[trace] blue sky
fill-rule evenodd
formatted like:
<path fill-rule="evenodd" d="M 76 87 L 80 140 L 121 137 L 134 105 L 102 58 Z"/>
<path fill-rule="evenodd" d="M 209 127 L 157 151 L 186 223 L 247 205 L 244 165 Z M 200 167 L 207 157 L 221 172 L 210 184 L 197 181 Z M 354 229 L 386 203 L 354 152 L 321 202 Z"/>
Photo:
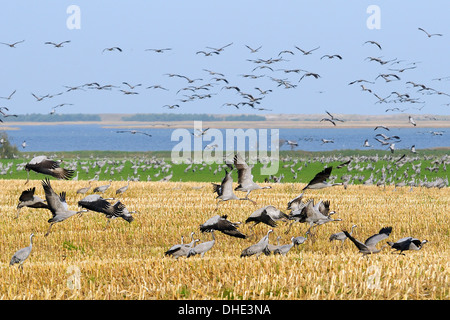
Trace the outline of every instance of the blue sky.
<path fill-rule="evenodd" d="M 8 107 L 10 113 L 48 113 L 58 104 L 71 103 L 57 109 L 57 113 L 231 113 L 265 114 L 270 113 L 322 113 L 326 110 L 343 114 L 386 114 L 399 112 L 396 108 L 410 114 L 449 114 L 450 92 L 450 65 L 447 61 L 450 51 L 450 26 L 447 22 L 450 5 L 448 1 L 419 2 L 403 1 L 122 1 L 43 1 L 4 2 L 0 14 L 0 42 L 9 43 L 26 40 L 13 48 L 0 44 L 0 97 L 6 97 L 16 90 L 10 100 L 0 99 L 0 106 Z M 70 15 L 66 11 L 71 4 L 80 8 L 80 29 L 68 30 L 66 22 Z M 366 22 L 371 15 L 366 10 L 372 4 L 380 8 L 380 29 L 369 29 Z M 66 86 L 79 86 L 92 82 L 117 86 L 110 90 L 85 89 L 67 92 Z M 239 104 L 239 109 L 224 104 L 250 101 L 245 96 L 223 86 L 234 86 L 260 100 L 253 106 Z M 196 53 L 209 47 L 218 48 L 233 43 L 218 54 L 207 56 Z M 358 78 L 374 82 L 363 84 L 373 92 L 363 91 L 359 84 L 347 85 Z M 221 73 L 229 83 L 215 80 L 205 69 Z M 43 43 L 48 41 L 61 42 L 66 40 L 72 41 L 60 49 Z M 395 73 L 401 79 L 388 82 L 377 75 Z M 213 86 L 193 91 L 179 90 L 189 85 L 201 86 L 209 83 Z M 190 85 L 184 78 L 166 76 L 170 73 L 184 75 L 191 79 L 202 78 Z M 423 84 L 430 89 L 419 91 L 407 81 Z M 151 48 L 172 48 L 162 54 L 145 50 Z M 296 87 L 285 88 L 273 79 L 282 79 Z M 278 58 L 284 60 L 269 64 L 251 62 Z M 37 101 L 30 93 L 40 96 L 49 94 L 57 96 Z M 303 55 L 295 46 L 307 50 L 320 47 L 309 55 Z M 308 76 L 299 81 L 305 71 L 321 75 L 318 79 Z M 343 60 L 322 58 L 325 54 L 339 54 Z M 428 38 L 418 27 L 430 32 L 444 35 Z M 123 82 L 142 85 L 131 91 Z M 369 40 L 378 41 L 382 50 L 371 44 L 363 44 Z M 383 65 L 367 57 L 379 58 L 383 61 L 394 60 Z M 153 85 L 161 85 L 169 90 L 146 89 Z M 123 52 L 102 50 L 117 45 Z M 262 96 L 255 87 L 273 91 Z M 393 91 L 410 97 L 402 102 Z M 252 54 L 246 45 L 255 48 L 262 46 L 258 52 Z M 390 102 L 380 104 L 374 93 Z M 126 96 L 120 89 L 139 93 Z M 307 70 L 300 73 L 282 71 L 294 69 Z M 168 109 L 163 106 L 178 104 L 180 108 Z M 242 76 L 251 74 L 262 77 L 255 79 Z M 415 67 L 401 72 L 388 70 Z M 278 54 L 284 50 L 291 50 L 294 54 Z M 264 65 L 269 68 L 253 69 Z"/>

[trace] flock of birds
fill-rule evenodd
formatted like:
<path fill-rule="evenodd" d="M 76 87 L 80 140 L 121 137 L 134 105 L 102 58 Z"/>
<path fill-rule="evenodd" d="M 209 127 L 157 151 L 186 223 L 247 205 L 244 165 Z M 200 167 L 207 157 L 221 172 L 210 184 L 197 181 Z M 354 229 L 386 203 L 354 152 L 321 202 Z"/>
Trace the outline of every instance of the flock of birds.
<path fill-rule="evenodd" d="M 276 254 L 285 255 L 294 247 L 302 244 L 309 238 L 315 241 L 315 234 L 313 230 L 321 225 L 331 222 L 341 221 L 343 219 L 330 217 L 337 212 L 330 209 L 330 200 L 321 200 L 316 203 L 314 199 L 303 202 L 304 192 L 287 203 L 288 215 L 271 204 L 257 209 L 245 220 L 245 224 L 252 223 L 251 230 L 260 223 L 271 226 L 266 235 L 257 242 L 242 250 L 241 257 Z M 45 200 L 35 195 L 36 187 L 24 190 L 20 196 L 17 208 L 17 219 L 21 208 L 25 207 L 50 210 L 52 217 L 48 220 L 49 228 L 44 236 L 49 235 L 54 224 L 60 223 L 75 215 L 80 215 L 88 211 L 103 213 L 108 220 L 106 228 L 112 219 L 121 218 L 130 223 L 134 220 L 132 214 L 138 211 L 129 211 L 121 201 L 111 202 L 115 198 L 104 198 L 100 196 L 110 187 L 111 183 L 94 188 L 92 194 L 86 196 L 78 202 L 79 210 L 69 210 L 65 191 L 58 193 L 53 190 L 48 176 L 63 180 L 73 179 L 74 171 L 60 166 L 61 162 L 41 155 L 31 159 L 24 167 L 27 172 L 32 171 L 46 176 L 41 182 L 45 195 Z M 248 200 L 256 207 L 257 202 L 248 197 L 255 190 L 271 189 L 271 186 L 261 186 L 253 180 L 252 170 L 253 166 L 248 165 L 238 152 L 233 159 L 233 163 L 226 163 L 225 175 L 220 184 L 212 183 L 212 188 L 217 200 L 217 211 L 221 202 L 237 200 Z M 179 257 L 203 256 L 212 249 L 216 241 L 214 231 L 233 237 L 244 239 L 250 238 L 238 229 L 242 222 L 233 222 L 229 220 L 227 215 L 214 215 L 198 227 L 201 233 L 210 232 L 213 239 L 203 242 L 194 238 L 195 231 L 191 232 L 191 242 L 185 245 L 183 236 L 180 244 L 174 245 L 164 252 L 166 256 Z M 345 230 L 330 236 L 329 241 L 344 241 L 349 238 L 363 255 L 378 253 L 387 245 L 403 254 L 408 250 L 420 250 L 428 240 L 421 241 L 413 237 L 406 237 L 394 242 L 389 242 L 381 248 L 377 248 L 376 244 L 389 237 L 393 227 L 383 227 L 378 233 L 371 236 L 364 243 L 352 237 L 353 225 L 350 232 Z M 280 221 L 289 222 L 288 234 L 293 223 L 304 223 L 310 226 L 304 236 L 291 237 L 291 242 L 287 244 L 279 244 L 275 245 L 269 242 L 269 236 L 277 226 Z M 328 182 L 332 171 L 332 167 L 326 167 L 315 175 L 301 191 L 321 189 L 343 184 Z M 35 234 L 30 234 L 30 245 L 17 251 L 11 259 L 10 265 L 18 264 L 21 269 L 25 261 L 29 256 L 32 250 L 32 239 Z M 230 172 L 235 169 L 238 173 L 238 185 L 233 188 L 233 179 Z M 129 186 L 129 181 L 126 185 L 116 190 L 116 196 L 126 192 Z M 80 194 L 86 194 L 91 186 L 76 190 Z M 234 191 L 246 193 L 245 197 L 237 197 Z M 352 161 L 347 161 L 340 166 L 347 166 Z"/>
<path fill-rule="evenodd" d="M 176 89 L 177 100 L 161 106 L 170 110 L 177 110 L 185 103 L 211 98 L 224 91 L 234 92 L 239 98 L 235 101 L 227 101 L 221 106 L 237 109 L 245 107 L 258 111 L 273 111 L 263 104 L 265 97 L 277 89 L 294 89 L 308 79 L 319 80 L 324 76 L 313 71 L 282 64 L 290 61 L 286 58 L 299 54 L 304 56 L 315 55 L 320 46 L 310 49 L 305 49 L 295 45 L 293 49 L 281 50 L 275 57 L 247 59 L 253 65 L 251 72 L 238 75 L 240 79 L 255 81 L 259 79 L 269 80 L 274 87 L 262 89 L 256 82 L 252 82 L 250 90 L 238 85 L 223 73 L 207 69 L 201 70 L 211 77 L 207 80 L 177 73 L 165 73 L 164 77 L 183 80 L 185 85 Z M 272 228 L 256 243 L 242 250 L 241 257 L 265 254 L 277 254 L 286 255 L 292 247 L 300 245 L 306 241 L 308 237 L 314 239 L 313 229 L 326 223 L 341 220 L 330 217 L 337 212 L 330 210 L 330 202 L 319 200 L 316 204 L 313 198 L 303 203 L 303 193 L 288 203 L 289 215 L 272 206 L 265 206 L 254 211 L 245 222 L 255 225 L 262 223 Z M 382 80 L 387 86 L 402 81 L 403 74 L 418 67 L 420 62 L 411 62 L 396 58 L 390 59 L 370 56 L 363 60 L 378 64 L 383 68 L 373 79 L 359 79 L 351 81 L 348 85 L 358 84 L 361 91 L 366 92 L 375 98 L 375 104 L 385 104 L 398 103 L 409 107 L 386 108 L 385 112 L 404 112 L 410 109 L 422 110 L 426 103 L 421 98 L 427 95 L 450 97 L 450 94 L 421 83 L 409 80 L 404 83 L 407 89 L 417 88 L 415 93 L 402 92 L 392 89 L 386 97 L 368 86 Z M 61 222 L 77 214 L 82 214 L 90 210 L 102 213 L 108 218 L 108 225 L 111 220 L 119 217 L 129 222 L 133 222 L 133 217 L 124 204 L 119 201 L 112 203 L 98 194 L 104 192 L 110 185 L 94 189 L 95 194 L 88 195 L 77 203 L 83 210 L 69 210 L 64 191 L 58 193 L 53 190 L 49 178 L 44 178 L 41 183 L 45 194 L 45 201 L 35 195 L 35 187 L 22 191 L 17 209 L 24 207 L 49 209 L 53 217 L 48 220 L 49 226 L 46 236 L 50 234 L 53 225 Z M 217 195 L 217 209 L 221 202 L 246 200 L 256 205 L 255 201 L 249 198 L 252 191 L 269 188 L 263 187 L 254 182 L 251 169 L 237 154 L 232 165 L 228 164 L 230 171 L 225 170 L 225 176 L 220 184 L 213 183 L 213 190 Z M 215 215 L 199 226 L 201 232 L 211 232 L 212 241 L 201 242 L 191 233 L 191 242 L 185 245 L 183 241 L 167 250 L 165 254 L 175 257 L 200 255 L 202 258 L 215 244 L 214 232 L 218 231 L 230 236 L 244 239 L 249 237 L 239 231 L 240 222 L 231 222 L 226 215 Z M 91 82 L 74 86 L 64 86 L 67 90 L 58 93 L 41 95 L 30 93 L 37 103 L 71 92 L 89 90 L 109 91 L 115 89 L 127 96 L 138 95 L 142 83 L 132 84 L 125 81 L 118 85 Z M 348 238 L 363 255 L 379 253 L 384 246 L 380 248 L 375 247 L 379 242 L 388 238 L 393 227 L 383 227 L 378 233 L 371 236 L 363 243 L 352 236 L 353 225 L 351 232 L 345 230 L 330 236 L 330 240 L 344 241 Z M 61 168 L 60 163 L 43 156 L 36 156 L 24 166 L 27 172 L 32 171 L 59 179 L 72 179 L 75 170 Z M 291 243 L 281 245 L 269 244 L 269 236 L 279 221 L 306 223 L 309 227 L 304 237 L 291 237 Z M 427 241 L 411 237 L 406 237 L 394 242 L 388 241 L 386 245 L 402 253 L 408 250 L 420 250 Z M 348 183 L 332 183 L 328 181 L 333 167 L 327 167 L 320 172 L 305 186 L 304 190 L 325 188 Z M 20 268 L 31 253 L 34 234 L 30 234 L 30 246 L 17 251 L 11 259 L 10 265 L 18 264 Z M 230 43 L 220 47 L 207 47 L 194 53 L 206 57 L 222 55 L 234 43 Z M 388 141 L 396 141 L 398 137 L 390 137 L 383 134 L 376 135 L 380 143 L 389 145 L 389 149 L 394 152 L 396 144 Z M 0 122 L 9 117 L 16 117 L 19 115 L 9 113 L 9 107 L 1 106 L 0 111 Z M 340 54 L 320 54 L 320 60 L 341 60 L 345 58 Z M 327 112 L 328 117 L 321 120 L 334 126 L 343 121 Z M 45 44 L 59 49 L 71 44 L 70 40 L 59 42 L 45 42 Z M 124 53 L 123 48 L 115 46 L 102 49 L 102 54 L 110 52 Z M 233 180 L 231 176 L 233 166 L 238 172 L 238 186 L 233 189 Z M 160 54 L 173 50 L 172 48 L 154 48 L 144 50 Z M 72 103 L 61 103 L 51 107 L 48 114 L 55 114 L 56 110 Z M 159 84 L 152 84 L 145 89 L 172 91 Z M 0 43 L 13 49 L 22 44 L 25 40 L 11 43 Z M 251 55 L 257 54 L 262 46 L 255 48 L 245 45 Z M 363 43 L 373 45 L 381 52 L 382 48 L 380 43 L 370 40 Z M 417 28 L 429 38 L 444 35 L 429 33 L 422 28 Z M 0 99 L 11 101 L 16 94 L 15 90 Z M 450 76 L 431 79 L 438 82 L 450 80 Z M 233 191 L 246 192 L 245 197 L 238 197 Z M 416 126 L 414 119 L 409 115 L 409 124 Z M 332 139 L 322 139 L 323 143 L 333 143 Z M 291 146 L 296 146 L 296 141 L 286 141 Z M 119 132 L 142 133 L 135 130 Z M 370 145 L 367 139 L 363 146 Z M 394 165 L 399 165 L 404 156 Z M 287 77 L 295 74 L 295 79 Z M 260 70 L 269 74 L 260 74 Z M 221 89 L 213 91 L 219 85 Z M 79 193 L 88 192 L 80 189 Z M 447 101 L 443 105 L 450 105 Z"/>
<path fill-rule="evenodd" d="M 260 223 L 267 225 L 271 228 L 259 241 L 243 249 L 240 256 L 243 257 L 276 254 L 285 255 L 294 247 L 301 245 L 309 238 L 315 241 L 315 234 L 311 231 L 319 226 L 329 222 L 342 221 L 342 219 L 330 217 L 337 212 L 330 210 L 330 201 L 319 200 L 316 204 L 314 199 L 310 199 L 306 202 L 302 202 L 304 194 L 303 193 L 287 203 L 288 214 L 271 205 L 265 206 L 256 210 L 245 220 L 244 224 L 253 223 L 250 230 Z M 212 183 L 213 190 L 218 200 L 216 210 L 221 202 L 233 200 L 249 200 L 256 206 L 256 202 L 248 197 L 252 191 L 272 188 L 269 186 L 263 187 L 254 182 L 250 167 L 240 155 L 236 153 L 233 164 L 227 164 L 230 170 L 225 170 L 225 176 L 220 184 Z M 250 237 L 244 234 L 238 229 L 242 222 L 233 222 L 228 219 L 228 215 L 214 215 L 198 227 L 201 233 L 210 232 L 212 236 L 212 240 L 203 242 L 194 238 L 195 231 L 191 232 L 192 242 L 185 244 L 183 236 L 181 243 L 173 245 L 164 254 L 176 258 L 200 255 L 202 257 L 217 243 L 213 232 L 217 231 L 229 236 L 244 239 Z M 402 254 L 408 250 L 420 250 L 428 240 L 421 241 L 413 237 L 406 237 L 394 242 L 389 242 L 380 248 L 376 245 L 381 241 L 388 238 L 393 227 L 384 227 L 377 233 L 362 242 L 352 236 L 353 229 L 357 225 L 353 225 L 350 232 L 344 230 L 329 237 L 329 241 L 341 241 L 342 245 L 347 238 L 351 241 L 363 255 L 379 253 L 385 246 L 389 246 Z M 310 225 L 304 236 L 292 236 L 288 244 L 279 244 L 280 237 L 277 238 L 277 246 L 269 242 L 269 236 L 280 221 L 290 222 L 286 235 L 290 231 L 292 224 L 296 222 Z M 301 191 L 321 189 L 343 184 L 332 184 L 327 182 L 333 167 L 328 167 L 317 174 Z M 230 172 L 235 168 L 238 172 L 238 185 L 233 189 L 233 180 Z M 246 192 L 246 197 L 238 197 L 234 191 Z"/>
<path fill-rule="evenodd" d="M 95 193 L 86 196 L 82 199 L 78 201 L 78 206 L 82 208 L 80 211 L 70 210 L 66 201 L 66 191 L 58 193 L 53 190 L 49 178 L 45 177 L 41 182 L 45 195 L 45 200 L 35 195 L 36 187 L 23 190 L 19 198 L 19 202 L 17 206 L 17 214 L 16 218 L 19 218 L 20 210 L 25 207 L 50 210 L 52 217 L 48 220 L 49 226 L 45 236 L 49 235 L 54 224 L 60 223 L 75 215 L 80 215 L 86 212 L 91 211 L 104 214 L 107 219 L 106 229 L 111 221 L 117 218 L 121 218 L 130 223 L 134 220 L 132 214 L 138 211 L 129 211 L 121 201 L 117 201 L 114 203 L 108 202 L 115 198 L 104 198 L 101 196 L 110 186 L 110 184 L 96 187 L 93 191 Z M 31 171 L 62 180 L 69 180 L 73 177 L 74 171 L 60 167 L 60 162 L 52 160 L 44 156 L 36 156 L 28 162 L 24 169 L 28 172 Z M 30 234 L 30 245 L 17 251 L 11 259 L 10 265 L 19 264 L 19 268 L 23 268 L 23 264 L 30 254 L 32 249 L 32 240 L 34 233 Z M 128 184 L 116 190 L 116 195 L 120 195 L 128 189 L 129 183 Z M 80 194 L 85 194 L 89 189 L 83 188 L 76 191 Z M 27 178 L 25 184 L 29 183 Z"/>
<path fill-rule="evenodd" d="M 36 102 L 41 102 L 71 92 L 76 92 L 89 90 L 104 91 L 116 90 L 124 95 L 131 96 L 140 94 L 139 88 L 145 88 L 150 90 L 175 91 L 175 100 L 160 106 L 172 110 L 179 110 L 184 104 L 205 99 L 209 99 L 228 91 L 235 93 L 234 101 L 226 101 L 220 106 L 235 109 L 247 107 L 252 111 L 272 111 L 272 108 L 264 105 L 264 99 L 277 89 L 293 89 L 297 87 L 308 78 L 318 80 L 326 76 L 304 67 L 299 68 L 296 62 L 291 62 L 289 58 L 296 55 L 305 56 L 319 55 L 319 61 L 326 60 L 341 60 L 345 59 L 344 55 L 333 53 L 318 53 L 320 46 L 310 49 L 306 49 L 296 45 L 291 49 L 283 49 L 268 58 L 249 58 L 245 61 L 251 63 L 251 72 L 238 74 L 238 82 L 221 72 L 204 68 L 201 74 L 195 76 L 178 73 L 166 73 L 161 76 L 182 81 L 185 85 L 174 87 L 158 84 L 145 85 L 141 83 L 131 83 L 123 80 L 120 84 L 103 84 L 94 81 L 76 85 L 63 85 L 67 90 L 56 93 L 40 94 L 31 93 Z M 417 69 L 421 61 L 410 61 L 398 58 L 386 59 L 381 56 L 367 56 L 364 61 L 378 64 L 380 69 L 374 77 L 352 80 L 347 84 L 351 86 L 358 85 L 362 92 L 366 92 L 375 98 L 375 104 L 398 104 L 398 107 L 385 108 L 385 112 L 404 112 L 411 109 L 422 110 L 426 102 L 422 97 L 433 95 L 450 98 L 450 94 L 423 83 L 408 79 L 402 80 L 408 71 Z M 235 44 L 232 42 L 219 47 L 207 47 L 203 50 L 199 50 L 194 53 L 206 57 L 222 55 Z M 387 87 L 388 95 L 379 91 L 375 92 L 375 87 L 369 87 L 379 81 L 383 81 L 387 86 L 401 82 L 404 90 L 416 89 L 416 92 L 400 92 L 397 87 Z M 47 41 L 43 44 L 62 50 L 71 44 L 71 39 L 60 42 Z M 147 48 L 144 52 L 152 52 L 159 55 L 174 52 L 173 48 Z M 126 50 L 117 46 L 103 48 L 101 54 L 112 53 L 125 54 Z M 377 51 L 382 52 L 384 47 L 378 42 L 368 39 L 363 45 L 372 45 Z M 16 49 L 23 45 L 25 39 L 12 43 L 0 42 L 10 48 Z M 54 114 L 60 107 L 73 105 L 72 103 L 60 103 L 50 107 L 49 114 Z M 262 46 L 254 48 L 249 45 L 245 45 L 252 57 L 260 52 Z M 429 33 L 422 28 L 417 28 L 429 38 L 444 35 L 435 33 Z M 450 80 L 450 76 L 442 76 L 431 80 L 438 82 Z M 0 99 L 11 100 L 16 93 L 15 89 L 12 93 L 0 97 Z M 2 112 L 3 119 L 9 116 L 18 116 L 14 114 Z M 325 120 L 335 125 L 338 120 L 330 118 Z M 241 78 L 248 80 L 250 84 L 240 82 Z M 449 101 L 443 101 L 442 105 L 450 105 Z M 258 79 L 265 80 L 261 83 L 257 83 Z M 261 88 L 270 84 L 270 88 Z M 226 99 L 233 97 L 226 94 Z M 8 111 L 8 106 L 1 109 Z"/>

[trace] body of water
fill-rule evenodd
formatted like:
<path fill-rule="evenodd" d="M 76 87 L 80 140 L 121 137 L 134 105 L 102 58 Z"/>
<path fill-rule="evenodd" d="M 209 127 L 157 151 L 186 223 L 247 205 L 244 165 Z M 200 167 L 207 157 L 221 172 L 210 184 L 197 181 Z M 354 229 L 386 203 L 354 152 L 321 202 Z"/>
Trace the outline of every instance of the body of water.
<path fill-rule="evenodd" d="M 215 142 L 208 132 L 202 137 L 194 137 L 192 128 L 181 129 L 136 129 L 151 135 L 151 137 L 143 134 L 117 133 L 117 131 L 126 129 L 105 128 L 100 125 L 82 124 L 84 125 L 34 125 L 16 126 L 20 130 L 10 130 L 6 131 L 12 144 L 17 145 L 20 150 L 26 151 L 47 152 L 92 150 L 131 151 L 169 151 L 180 144 L 180 138 L 171 138 L 176 133 L 186 133 L 182 139 L 189 140 L 193 150 L 197 150 Z M 450 146 L 450 128 L 413 128 L 392 128 L 388 131 L 383 129 L 374 130 L 373 128 L 329 128 L 311 129 L 307 128 L 287 129 L 279 129 L 279 139 L 290 140 L 299 143 L 293 150 L 319 151 L 353 149 L 371 149 L 388 150 L 388 145 L 384 146 L 374 138 L 385 139 L 375 134 L 383 134 L 389 137 L 398 136 L 400 140 L 392 138 L 386 142 L 395 143 L 395 149 L 411 148 L 412 144 L 418 149 Z M 218 129 L 224 136 L 223 146 L 226 146 L 227 129 Z M 267 142 L 270 146 L 271 130 L 266 130 Z M 291 146 L 284 144 L 280 150 L 290 150 Z M 363 147 L 365 139 L 369 141 L 370 147 Z M 247 142 L 247 150 L 255 148 Z M 335 142 L 323 143 L 322 139 L 331 140 Z M 258 134 L 265 129 L 254 129 Z M 21 145 L 24 140 L 27 146 L 23 149 Z M 211 134 L 218 131 L 210 129 Z"/>

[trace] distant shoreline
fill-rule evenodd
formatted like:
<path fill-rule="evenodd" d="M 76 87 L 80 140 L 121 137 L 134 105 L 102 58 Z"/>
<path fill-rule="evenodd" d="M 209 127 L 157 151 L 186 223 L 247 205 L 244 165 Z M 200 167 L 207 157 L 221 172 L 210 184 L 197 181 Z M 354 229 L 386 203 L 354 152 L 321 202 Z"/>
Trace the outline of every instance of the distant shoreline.
<path fill-rule="evenodd" d="M 246 129 L 250 128 L 261 129 L 282 129 L 297 128 L 320 129 L 328 129 L 369 128 L 381 125 L 394 128 L 413 128 L 412 124 L 407 124 L 395 121 L 360 121 L 349 121 L 344 123 L 340 123 L 335 126 L 327 123 L 319 123 L 312 121 L 250 121 L 246 122 L 242 121 L 202 121 L 202 128 L 209 128 L 226 129 L 241 128 Z M 194 122 L 190 121 L 145 122 L 125 121 L 84 121 L 77 122 L 66 121 L 62 122 L 12 122 L 0 124 L 0 130 L 19 130 L 19 126 L 36 126 L 67 125 L 99 125 L 105 128 L 137 129 L 152 128 L 166 128 L 170 129 L 181 128 L 193 128 Z M 450 121 L 422 121 L 417 124 L 416 128 L 450 128 Z"/>
<path fill-rule="evenodd" d="M 344 122 L 336 122 L 336 127 L 330 121 L 319 121 L 323 118 L 329 117 L 323 114 L 265 114 L 266 121 L 202 121 L 203 128 L 216 128 L 220 129 L 229 128 L 265 128 L 269 129 L 300 128 L 309 128 L 326 129 L 333 128 L 337 129 L 342 128 L 366 128 L 375 127 L 381 125 L 389 127 L 402 128 L 413 128 L 413 125 L 408 122 L 408 114 L 372 115 L 356 115 L 334 114 L 339 119 L 343 119 Z M 194 123 L 192 120 L 184 121 L 125 121 L 121 119 L 131 115 L 127 114 L 99 114 L 101 121 L 78 121 L 32 122 L 8 121 L 0 124 L 0 130 L 19 130 L 18 126 L 61 125 L 100 125 L 106 128 L 122 128 L 126 129 L 135 128 L 192 128 Z M 444 115 L 414 115 L 414 119 L 417 124 L 416 128 L 450 128 L 450 116 Z M 227 116 L 225 115 L 214 115 L 217 116 Z"/>

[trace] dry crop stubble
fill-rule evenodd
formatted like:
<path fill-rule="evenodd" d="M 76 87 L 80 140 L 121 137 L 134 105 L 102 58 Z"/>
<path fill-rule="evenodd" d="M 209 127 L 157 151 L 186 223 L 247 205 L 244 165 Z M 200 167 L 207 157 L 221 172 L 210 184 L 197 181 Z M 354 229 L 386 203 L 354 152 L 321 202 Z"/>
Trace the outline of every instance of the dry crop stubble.
<path fill-rule="evenodd" d="M 314 243 L 309 239 L 299 247 L 295 247 L 285 256 L 239 257 L 241 251 L 267 233 L 268 226 L 259 223 L 254 229 L 254 236 L 247 239 L 236 239 L 216 231 L 216 244 L 203 258 L 197 257 L 175 259 L 164 256 L 164 251 L 181 240 L 182 235 L 187 243 L 193 230 L 202 241 L 209 241 L 212 235 L 199 233 L 199 225 L 215 214 L 227 214 L 230 221 L 243 221 L 256 209 L 271 204 L 285 211 L 287 202 L 301 193 L 302 184 L 272 184 L 273 189 L 253 191 L 250 197 L 258 202 L 256 207 L 250 201 L 225 201 L 214 211 L 217 202 L 210 183 L 150 182 L 132 182 L 125 193 L 116 197 L 115 192 L 124 182 L 113 182 L 103 197 L 114 197 L 124 203 L 130 211 L 136 210 L 132 224 L 117 218 L 105 229 L 107 220 L 102 213 L 88 212 L 56 224 L 48 237 L 44 237 L 50 213 L 43 209 L 23 208 L 18 219 L 14 219 L 19 195 L 24 188 L 36 186 L 36 195 L 45 196 L 39 181 L 34 181 L 25 187 L 24 180 L 1 181 L 0 252 L 0 297 L 6 299 L 354 299 L 449 299 L 449 243 L 450 195 L 448 189 L 404 188 L 365 186 L 336 187 L 305 192 L 304 199 L 330 200 L 331 207 L 343 221 L 324 224 L 315 229 L 316 239 Z M 406 252 L 405 257 L 390 253 L 389 247 L 374 255 L 363 258 L 348 239 L 341 250 L 340 243 L 328 241 L 330 235 L 343 229 L 349 230 L 354 223 L 358 226 L 352 235 L 362 241 L 385 226 L 392 226 L 393 230 L 388 240 L 397 240 L 408 235 L 430 240 L 420 252 Z M 55 192 L 67 191 L 68 208 L 76 210 L 77 203 L 84 195 L 75 194 L 77 189 L 86 186 L 86 181 L 51 181 Z M 33 250 L 22 271 L 9 265 L 10 258 L 17 249 L 27 246 L 30 232 L 35 232 Z M 296 223 L 288 234 L 284 234 L 288 224 L 281 221 L 269 238 L 273 244 L 279 234 L 281 243 L 288 243 L 291 236 L 304 236 L 308 225 Z M 242 224 L 239 228 L 244 234 L 250 234 L 249 225 Z M 70 285 L 76 279 L 79 289 Z M 97 181 L 92 186 L 100 185 L 105 182 Z"/>

